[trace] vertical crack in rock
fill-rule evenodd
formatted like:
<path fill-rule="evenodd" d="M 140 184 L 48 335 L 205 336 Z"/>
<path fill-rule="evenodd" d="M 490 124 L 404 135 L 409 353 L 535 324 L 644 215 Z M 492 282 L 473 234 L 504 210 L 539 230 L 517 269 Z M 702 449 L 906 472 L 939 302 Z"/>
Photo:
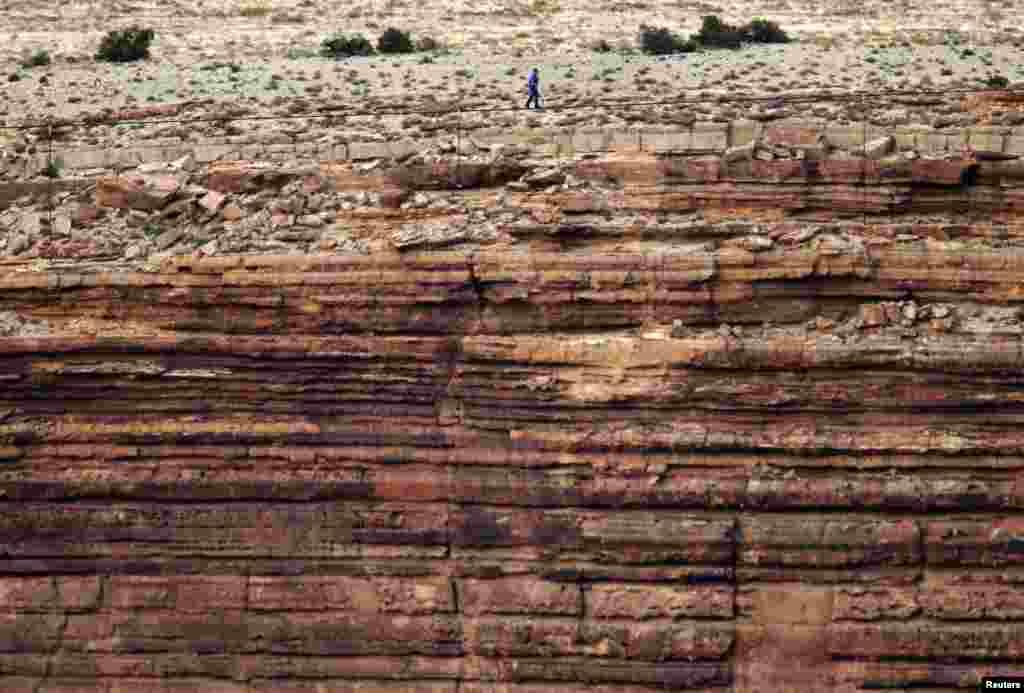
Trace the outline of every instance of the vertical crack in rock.
<path fill-rule="evenodd" d="M 60 616 L 61 620 L 55 635 L 55 641 L 53 649 L 46 661 L 43 677 L 36 684 L 32 693 L 41 693 L 48 682 L 54 676 L 57 660 L 62 651 L 66 633 L 70 620 L 70 612 L 63 601 L 56 577 L 50 577 L 51 588 L 61 609 Z"/>

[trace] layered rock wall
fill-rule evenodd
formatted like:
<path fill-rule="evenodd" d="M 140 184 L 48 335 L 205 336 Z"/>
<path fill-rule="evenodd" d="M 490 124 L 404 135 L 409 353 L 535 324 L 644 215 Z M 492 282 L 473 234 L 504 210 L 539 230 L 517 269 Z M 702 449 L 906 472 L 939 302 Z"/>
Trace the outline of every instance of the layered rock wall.
<path fill-rule="evenodd" d="M 578 162 L 579 169 L 626 181 L 618 193 L 522 193 L 536 219 L 510 230 L 513 242 L 364 255 L 161 256 L 147 261 L 56 267 L 9 263 L 0 281 L 0 420 L 0 690 L 55 693 L 260 692 L 574 693 L 671 689 L 747 692 L 974 689 L 983 674 L 1024 675 L 1024 412 L 1020 408 L 1022 267 L 1014 205 L 1002 206 L 1000 220 L 901 224 L 864 206 L 852 222 L 787 219 L 615 226 L 615 215 L 633 207 L 671 214 L 704 206 L 678 203 L 715 190 L 706 180 L 690 194 L 666 160 L 634 154 L 624 159 Z M 909 197 L 970 195 L 985 186 L 1006 201 L 1020 189 L 962 177 L 992 164 L 959 157 L 928 165 L 934 180 L 906 180 Z M 787 208 L 778 181 L 757 178 L 778 210 Z M 833 186 L 810 211 L 820 216 L 845 193 Z M 736 182 L 717 206 L 726 208 L 750 188 Z M 242 181 L 251 169 L 232 164 L 220 181 Z"/>

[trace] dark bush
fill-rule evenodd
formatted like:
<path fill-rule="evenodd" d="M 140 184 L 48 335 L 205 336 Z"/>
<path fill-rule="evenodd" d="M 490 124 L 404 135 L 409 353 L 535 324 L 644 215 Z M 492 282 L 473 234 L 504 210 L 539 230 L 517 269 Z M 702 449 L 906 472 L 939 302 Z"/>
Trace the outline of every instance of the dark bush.
<path fill-rule="evenodd" d="M 342 34 L 336 34 L 322 40 L 320 54 L 326 57 L 338 58 L 354 56 L 366 56 L 375 53 L 372 45 L 361 33 L 350 36 Z"/>
<path fill-rule="evenodd" d="M 986 86 L 993 89 L 1006 89 L 1009 85 L 1009 81 L 1005 76 L 999 75 L 992 75 L 985 82 Z"/>
<path fill-rule="evenodd" d="M 151 29 L 144 29 L 138 26 L 133 26 L 126 29 L 110 31 L 103 39 L 96 55 L 96 60 L 119 63 L 130 62 L 147 58 L 149 54 L 149 47 L 156 33 Z"/>
<path fill-rule="evenodd" d="M 400 31 L 392 26 L 383 32 L 378 39 L 378 50 L 382 53 L 390 54 L 409 53 L 414 52 L 415 49 L 409 33 Z"/>
<path fill-rule="evenodd" d="M 51 61 L 51 55 L 44 49 L 39 49 L 33 53 L 21 63 L 21 67 L 28 69 L 35 67 L 50 65 Z"/>
<path fill-rule="evenodd" d="M 613 47 L 609 44 L 607 40 L 601 39 L 591 45 L 592 50 L 599 53 L 608 53 L 612 51 Z"/>
<path fill-rule="evenodd" d="M 694 37 L 702 46 L 710 48 L 720 48 L 739 49 L 747 36 L 745 29 L 726 24 L 716 16 L 712 15 L 703 17 L 701 30 Z"/>
<path fill-rule="evenodd" d="M 684 52 L 690 52 L 695 49 L 692 41 L 684 40 L 677 35 L 665 28 L 658 28 L 641 25 L 639 33 L 639 42 L 642 51 L 649 54 L 658 55 L 663 55 Z"/>
<path fill-rule="evenodd" d="M 786 32 L 780 28 L 777 23 L 761 18 L 755 18 L 747 25 L 746 30 L 750 41 L 756 43 L 786 43 L 790 41 L 790 38 Z"/>
<path fill-rule="evenodd" d="M 754 43 L 785 43 L 790 41 L 790 37 L 774 22 L 761 18 L 756 18 L 741 26 L 734 26 L 726 23 L 716 16 L 703 16 L 702 26 L 699 32 L 692 37 L 695 42 L 706 48 L 718 48 L 739 49 L 744 42 Z"/>

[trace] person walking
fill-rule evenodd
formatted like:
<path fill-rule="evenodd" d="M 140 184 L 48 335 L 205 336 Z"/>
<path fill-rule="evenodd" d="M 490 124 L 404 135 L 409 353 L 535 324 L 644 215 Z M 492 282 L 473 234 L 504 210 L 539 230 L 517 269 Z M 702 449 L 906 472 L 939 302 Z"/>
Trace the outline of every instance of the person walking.
<path fill-rule="evenodd" d="M 531 103 L 535 105 L 536 109 L 540 110 L 539 74 L 537 68 L 532 68 L 528 80 L 528 99 L 526 105 L 526 109 L 530 109 Z"/>

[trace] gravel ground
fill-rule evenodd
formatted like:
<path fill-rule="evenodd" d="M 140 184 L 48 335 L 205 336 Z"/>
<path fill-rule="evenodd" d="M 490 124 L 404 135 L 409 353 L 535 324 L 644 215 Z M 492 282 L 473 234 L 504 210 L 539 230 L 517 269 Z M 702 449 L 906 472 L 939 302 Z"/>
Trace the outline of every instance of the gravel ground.
<path fill-rule="evenodd" d="M 548 107 L 583 99 L 651 99 L 713 91 L 763 95 L 830 90 L 976 87 L 993 74 L 1024 85 L 1024 5 L 976 0 L 949 2 L 747 2 L 721 7 L 703 3 L 585 2 L 578 0 L 533 0 L 527 3 L 407 3 L 393 0 L 359 6 L 313 1 L 247 0 L 240 2 L 96 2 L 52 4 L 6 1 L 0 10 L 0 58 L 4 88 L 0 117 L 6 122 L 57 115 L 66 116 L 134 106 L 206 100 L 238 102 L 258 109 L 301 96 L 315 103 L 345 104 L 372 109 L 383 104 L 462 104 L 513 107 L 523 105 L 528 68 L 538 66 Z M 697 30 L 701 16 L 712 12 L 736 24 L 759 15 L 775 20 L 796 39 L 793 43 L 706 52 L 664 59 L 627 52 L 596 53 L 588 47 L 600 39 L 622 48 L 634 47 L 639 25 L 665 26 L 685 35 Z M 392 57 L 381 56 L 335 61 L 315 56 L 320 40 L 337 29 L 362 32 L 372 39 L 390 25 L 443 42 L 447 51 Z M 91 58 L 105 30 L 134 23 L 155 28 L 157 36 L 149 61 L 125 65 L 98 64 Z M 47 49 L 54 58 L 50 66 L 27 69 L 18 65 L 32 50 Z M 266 16 L 243 16 L 255 6 Z"/>

